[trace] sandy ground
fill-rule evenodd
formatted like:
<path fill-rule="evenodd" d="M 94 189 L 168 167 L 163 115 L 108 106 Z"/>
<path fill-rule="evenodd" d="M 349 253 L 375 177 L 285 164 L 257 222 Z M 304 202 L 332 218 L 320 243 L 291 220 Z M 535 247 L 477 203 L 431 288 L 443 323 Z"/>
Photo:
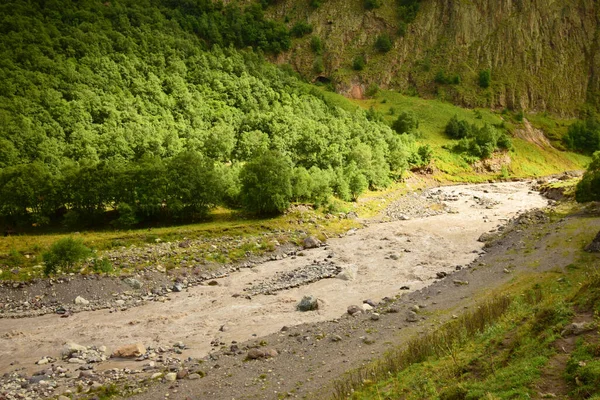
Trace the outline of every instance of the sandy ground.
<path fill-rule="evenodd" d="M 151 303 L 121 312 L 111 313 L 107 310 L 78 313 L 65 320 L 52 315 L 20 319 L 5 319 L 0 321 L 0 374 L 12 370 L 14 360 L 29 371 L 35 369 L 35 362 L 44 356 L 60 357 L 60 350 L 65 342 L 70 341 L 85 345 L 107 346 L 109 350 L 123 344 L 138 342 L 153 346 L 170 345 L 181 340 L 188 348 L 182 356 L 203 357 L 211 351 L 211 340 L 242 342 L 279 331 L 282 327 L 334 319 L 345 313 L 349 305 L 360 304 L 366 299 L 377 301 L 400 292 L 401 287 L 408 286 L 412 292 L 433 283 L 437 271 L 451 272 L 458 265 L 468 264 L 476 258 L 484 245 L 477 240 L 482 233 L 491 231 L 518 212 L 545 206 L 548 202 L 532 190 L 526 182 L 468 185 L 439 188 L 444 195 L 457 195 L 458 199 L 447 203 L 455 212 L 424 218 L 374 224 L 336 239 L 330 239 L 325 247 L 304 251 L 305 255 L 266 263 L 219 280 L 219 286 L 201 286 L 190 288 L 181 293 L 173 293 L 166 303 Z M 355 280 L 325 279 L 302 287 L 281 291 L 274 295 L 256 295 L 246 299 L 244 289 L 269 279 L 276 273 L 324 260 L 328 258 L 341 266 L 356 266 L 357 274 Z M 319 311 L 303 313 L 296 311 L 296 304 L 305 295 L 314 295 L 320 300 Z M 499 203 L 490 208 L 480 204 L 476 198 L 485 198 Z M 102 364 L 101 369 L 124 366 L 123 362 L 110 361 Z"/>

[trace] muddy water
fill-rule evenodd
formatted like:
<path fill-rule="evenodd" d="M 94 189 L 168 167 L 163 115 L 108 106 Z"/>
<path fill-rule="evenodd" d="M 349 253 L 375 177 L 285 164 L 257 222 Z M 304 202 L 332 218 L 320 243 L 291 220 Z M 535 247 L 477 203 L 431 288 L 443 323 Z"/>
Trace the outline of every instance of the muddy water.
<path fill-rule="evenodd" d="M 30 370 L 42 356 L 59 357 L 62 345 L 68 341 L 88 346 L 107 346 L 110 350 L 122 344 L 141 342 L 148 346 L 168 346 L 180 340 L 189 347 L 184 356 L 201 357 L 209 353 L 214 339 L 224 342 L 243 341 L 278 331 L 282 326 L 333 319 L 343 314 L 349 305 L 360 304 L 366 299 L 377 301 L 386 296 L 395 296 L 403 285 L 415 291 L 433 282 L 436 272 L 453 270 L 458 265 L 469 264 L 483 245 L 477 240 L 482 233 L 490 231 L 518 212 L 545 206 L 546 201 L 526 184 L 518 182 L 497 184 L 452 186 L 438 189 L 445 193 L 459 198 L 447 204 L 457 212 L 425 218 L 375 224 L 340 238 L 328 240 L 328 247 L 304 251 L 305 256 L 269 262 L 219 280 L 219 286 L 199 286 L 180 293 L 171 294 L 171 300 L 164 303 L 152 303 L 112 314 L 107 310 L 78 313 L 67 319 L 53 315 L 0 321 L 0 373 L 13 369 L 9 364 L 15 361 Z M 274 295 L 257 295 L 247 299 L 244 290 L 259 282 L 269 279 L 277 272 L 290 270 L 328 258 L 341 266 L 353 265 L 357 272 L 354 280 L 326 279 L 294 289 L 281 291 Z M 307 294 L 319 297 L 319 311 L 302 313 L 294 310 L 298 301 Z M 487 208 L 476 201 L 476 196 L 499 202 L 493 208 Z M 102 365 L 102 369 L 126 365 L 110 361 Z"/>

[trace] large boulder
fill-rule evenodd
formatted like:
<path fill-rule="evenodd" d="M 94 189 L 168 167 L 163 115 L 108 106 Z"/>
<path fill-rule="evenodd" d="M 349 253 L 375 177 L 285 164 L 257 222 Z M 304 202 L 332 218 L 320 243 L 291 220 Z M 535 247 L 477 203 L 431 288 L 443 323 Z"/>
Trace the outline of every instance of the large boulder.
<path fill-rule="evenodd" d="M 125 358 L 136 358 L 146 353 L 146 349 L 144 345 L 140 343 L 132 344 L 122 346 L 118 348 L 112 353 L 112 357 Z"/>
<path fill-rule="evenodd" d="M 298 311 L 306 312 L 307 311 L 317 310 L 318 308 L 318 299 L 314 296 L 310 295 L 312 296 L 304 296 L 300 302 L 298 303 L 297 307 L 296 307 Z"/>

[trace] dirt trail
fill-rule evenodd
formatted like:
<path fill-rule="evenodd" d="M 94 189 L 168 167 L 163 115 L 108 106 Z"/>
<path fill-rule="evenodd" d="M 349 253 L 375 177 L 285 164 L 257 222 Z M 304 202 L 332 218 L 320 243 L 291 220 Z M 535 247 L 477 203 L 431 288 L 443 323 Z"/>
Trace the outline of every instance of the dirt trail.
<path fill-rule="evenodd" d="M 530 185 L 522 182 L 479 185 L 467 185 L 438 188 L 429 191 L 443 200 L 452 212 L 434 216 L 374 224 L 328 241 L 325 247 L 303 251 L 304 255 L 265 263 L 218 280 L 218 286 L 196 286 L 170 295 L 170 301 L 150 303 L 124 311 L 111 313 L 107 310 L 78 313 L 64 320 L 52 314 L 33 318 L 3 319 L 0 325 L 0 374 L 15 369 L 14 361 L 29 374 L 40 368 L 34 363 L 46 355 L 60 359 L 60 352 L 64 343 L 68 341 L 87 346 L 107 346 L 109 351 L 123 344 L 141 342 L 148 346 L 170 346 L 181 340 L 187 347 L 180 356 L 198 358 L 206 356 L 212 349 L 211 342 L 220 343 L 242 342 L 278 332 L 282 327 L 335 319 L 346 312 L 347 306 L 371 299 L 377 302 L 386 296 L 394 296 L 407 286 L 412 291 L 431 285 L 438 272 L 449 272 L 474 260 L 484 244 L 477 241 L 481 234 L 495 229 L 517 213 L 546 205 L 547 201 L 538 194 L 530 191 Z M 355 280 L 325 279 L 299 287 L 280 291 L 273 295 L 247 295 L 248 289 L 257 284 L 271 280 L 275 274 L 325 261 L 356 271 Z M 304 313 L 296 311 L 296 304 L 305 295 L 315 295 L 319 300 L 319 311 Z M 135 367 L 136 363 L 109 360 L 95 367 L 97 371 L 115 368 Z"/>

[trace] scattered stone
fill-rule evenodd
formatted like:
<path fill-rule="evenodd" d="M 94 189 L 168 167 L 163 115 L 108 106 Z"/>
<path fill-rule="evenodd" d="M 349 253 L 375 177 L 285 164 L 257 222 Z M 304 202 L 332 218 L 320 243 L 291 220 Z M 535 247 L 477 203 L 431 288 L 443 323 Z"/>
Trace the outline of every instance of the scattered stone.
<path fill-rule="evenodd" d="M 297 306 L 297 310 L 303 312 L 317 310 L 318 308 L 318 300 L 315 296 L 309 295 L 311 296 L 304 296 Z"/>
<path fill-rule="evenodd" d="M 176 381 L 177 379 L 177 373 L 171 372 L 173 373 L 167 373 L 164 378 L 165 378 L 166 381 L 171 382 Z"/>
<path fill-rule="evenodd" d="M 122 346 L 117 349 L 112 353 L 112 357 L 125 358 L 135 358 L 140 356 L 146 353 L 146 347 L 140 343 L 135 344 L 131 344 Z"/>
<path fill-rule="evenodd" d="M 358 313 L 360 313 L 363 311 L 362 307 L 356 305 L 352 305 L 347 308 L 347 313 L 353 316 Z"/>
<path fill-rule="evenodd" d="M 163 373 L 159 372 L 157 372 L 152 375 L 150 379 L 153 380 L 157 379 L 163 376 Z"/>
<path fill-rule="evenodd" d="M 363 343 L 367 344 L 368 345 L 373 344 L 375 343 L 375 339 L 372 338 L 367 336 L 367 337 L 362 338 Z"/>
<path fill-rule="evenodd" d="M 442 271 L 441 272 L 437 272 L 436 275 L 436 276 L 438 279 L 442 279 L 446 277 L 447 275 L 447 273 Z"/>
<path fill-rule="evenodd" d="M 347 281 L 353 281 L 356 279 L 358 271 L 358 267 L 354 264 L 350 264 L 350 265 L 343 266 L 341 272 L 337 274 L 336 278 Z"/>
<path fill-rule="evenodd" d="M 338 342 L 342 340 L 342 337 L 338 335 L 333 335 L 330 340 L 333 342 Z"/>
<path fill-rule="evenodd" d="M 368 304 L 364 303 L 362 305 L 362 311 L 366 312 L 369 311 L 373 310 L 373 307 Z"/>
<path fill-rule="evenodd" d="M 371 316 L 371 320 L 376 321 L 378 321 L 380 318 L 380 314 L 376 313 L 373 313 Z"/>
<path fill-rule="evenodd" d="M 374 301 L 370 299 L 363 300 L 363 303 L 366 304 L 367 304 L 374 308 L 378 306 L 377 302 Z"/>
<path fill-rule="evenodd" d="M 270 348 L 265 349 L 253 348 L 248 351 L 247 358 L 253 360 L 265 358 L 270 358 L 274 357 L 278 355 L 278 352 L 274 349 L 268 349 Z"/>
<path fill-rule="evenodd" d="M 403 286 L 402 287 L 401 285 L 400 290 L 410 290 L 410 287 L 405 285 Z"/>
<path fill-rule="evenodd" d="M 46 357 L 43 358 L 36 362 L 37 365 L 44 365 L 49 363 L 51 361 Z"/>
<path fill-rule="evenodd" d="M 388 257 L 393 260 L 398 260 L 400 257 L 396 254 L 392 254 Z"/>
<path fill-rule="evenodd" d="M 186 378 L 188 376 L 189 372 L 187 369 L 182 369 L 177 372 L 176 377 L 179 380 Z"/>
<path fill-rule="evenodd" d="M 197 373 L 192 373 L 194 374 L 190 374 L 188 377 L 189 380 L 196 380 L 202 378 L 202 376 L 201 375 Z"/>
<path fill-rule="evenodd" d="M 414 312 L 417 313 L 421 310 L 420 309 L 419 305 L 412 305 L 409 309 Z"/>
<path fill-rule="evenodd" d="M 592 330 L 596 327 L 594 323 L 586 322 L 582 322 L 580 323 L 572 323 L 566 326 L 562 332 L 561 331 L 561 336 L 578 335 Z"/>
<path fill-rule="evenodd" d="M 89 301 L 84 298 L 78 295 L 74 301 L 75 304 L 80 305 L 89 305 L 90 303 Z"/>
<path fill-rule="evenodd" d="M 132 278 L 127 278 L 122 281 L 134 289 L 141 289 L 143 285 L 139 280 Z"/>
<path fill-rule="evenodd" d="M 412 311 L 409 311 L 407 314 L 406 321 L 409 322 L 416 322 L 418 321 L 418 317 L 416 312 Z"/>
<path fill-rule="evenodd" d="M 454 282 L 453 283 L 457 285 L 468 285 L 469 283 L 470 282 L 466 281 L 456 279 L 452 281 Z"/>
<path fill-rule="evenodd" d="M 353 220 L 358 218 L 358 216 L 356 212 L 352 211 L 351 211 L 346 214 L 346 219 L 351 219 Z"/>
<path fill-rule="evenodd" d="M 172 287 L 172 291 L 175 292 L 181 292 L 183 289 L 183 287 L 181 283 L 177 283 Z"/>
<path fill-rule="evenodd" d="M 310 237 L 306 237 L 303 241 L 303 246 L 306 250 L 307 249 L 317 248 L 321 246 L 322 242 L 318 239 L 312 236 L 308 236 Z"/>

